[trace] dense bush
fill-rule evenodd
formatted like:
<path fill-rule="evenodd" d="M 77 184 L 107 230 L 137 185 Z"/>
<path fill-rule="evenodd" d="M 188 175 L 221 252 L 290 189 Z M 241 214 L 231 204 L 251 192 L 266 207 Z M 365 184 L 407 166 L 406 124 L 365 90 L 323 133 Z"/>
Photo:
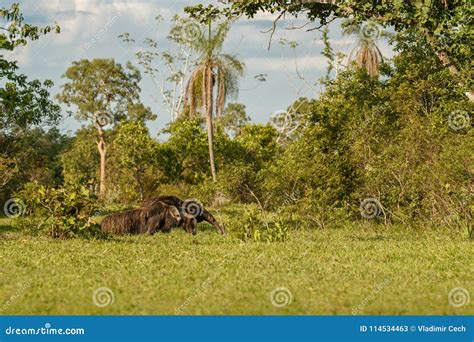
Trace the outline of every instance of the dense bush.
<path fill-rule="evenodd" d="M 283 239 L 283 225 L 310 228 L 322 228 L 346 225 L 349 221 L 370 219 L 375 223 L 401 223 L 408 226 L 420 221 L 429 225 L 442 225 L 472 231 L 474 179 L 474 141 L 472 123 L 474 105 L 465 97 L 464 90 L 440 62 L 430 48 L 408 34 L 395 36 L 394 43 L 399 55 L 381 66 L 382 77 L 373 77 L 353 65 L 339 72 L 335 79 L 325 79 L 325 90 L 318 99 L 298 99 L 278 118 L 266 125 L 250 123 L 244 105 L 231 103 L 221 117 L 215 118 L 214 133 L 214 148 L 218 182 L 212 183 L 210 175 L 208 141 L 205 122 L 198 112 L 195 117 L 183 116 L 166 126 L 159 140 L 153 138 L 142 120 L 124 119 L 108 126 L 105 135 L 107 143 L 107 192 L 100 202 L 110 208 L 122 208 L 139 204 L 143 198 L 160 194 L 170 194 L 185 198 L 197 198 L 205 205 L 217 208 L 227 203 L 259 204 L 264 211 L 275 212 L 289 220 L 266 221 L 253 212 L 235 224 L 244 227 L 243 239 L 270 241 Z M 1 134 L 0 142 L 9 141 L 10 145 L 0 155 L 0 171 L 8 188 L 2 195 L 10 194 L 12 189 L 24 188 L 23 193 L 28 208 L 44 207 L 56 202 L 58 208 L 37 215 L 73 217 L 68 211 L 76 199 L 68 199 L 65 190 L 53 190 L 62 186 L 75 189 L 72 193 L 82 193 L 83 185 L 96 194 L 99 162 L 94 126 L 79 129 L 71 140 L 55 131 L 30 130 L 19 134 L 15 142 Z M 78 222 L 51 223 L 53 233 L 62 235 L 60 227 L 76 227 L 65 231 L 88 230 L 86 217 L 90 212 L 84 209 Z M 367 215 L 361 204 L 371 202 L 373 214 Z M 82 195 L 78 201 L 93 203 L 94 199 Z M 42 188 L 26 183 L 35 181 L 48 188 Z M 31 141 L 40 141 L 44 146 L 37 146 Z M 38 189 L 43 189 L 43 195 L 37 195 Z"/>
<path fill-rule="evenodd" d="M 56 238 L 68 238 L 81 236 L 85 237 L 100 236 L 100 227 L 92 218 L 97 211 L 96 198 L 86 187 L 50 188 L 35 184 L 29 184 L 25 189 L 17 193 L 16 197 L 25 203 L 26 207 L 28 208 L 27 213 L 34 215 L 35 219 L 23 220 L 23 218 L 17 218 L 16 224 L 23 228 L 27 225 L 35 224 L 26 229 L 44 233 Z"/>
<path fill-rule="evenodd" d="M 385 74 L 390 77 L 381 81 L 371 77 L 361 70 L 348 70 L 329 83 L 325 94 L 305 108 L 308 125 L 302 132 L 301 137 L 289 145 L 273 165 L 268 168 L 264 184 L 265 196 L 273 209 L 293 203 L 298 208 L 304 207 L 306 212 L 312 212 L 319 226 L 347 219 L 347 213 L 354 219 L 361 218 L 359 205 L 364 199 L 373 198 L 380 203 L 379 214 L 385 222 L 397 221 L 406 224 L 421 220 L 435 224 L 472 229 L 473 210 L 472 206 L 474 147 L 474 139 L 471 126 L 465 123 L 473 108 L 452 78 L 434 57 L 421 59 L 417 51 L 407 51 L 396 57 L 392 66 L 385 65 Z M 464 124 L 462 128 L 454 126 L 452 115 L 463 115 L 459 124 Z"/>
<path fill-rule="evenodd" d="M 51 128 L 47 130 L 35 127 L 28 130 L 16 129 L 6 132 L 2 131 L 0 126 L 0 201 L 3 203 L 10 198 L 13 192 L 20 188 L 26 183 L 35 181 L 47 186 L 60 186 L 63 182 L 62 171 L 62 167 L 58 157 L 61 152 L 68 148 L 71 139 L 60 133 L 57 128 Z"/>
<path fill-rule="evenodd" d="M 65 184 L 86 184 L 90 182 L 94 182 L 98 179 L 99 173 L 99 155 L 96 144 L 97 134 L 94 127 L 90 126 L 88 127 L 84 127 L 78 130 L 73 138 L 69 148 L 62 153 L 59 157 L 61 164 Z"/>
<path fill-rule="evenodd" d="M 263 242 L 269 243 L 274 242 L 283 242 L 287 240 L 289 236 L 289 229 L 290 225 L 281 216 L 275 215 L 270 215 L 259 209 L 254 207 L 250 207 L 241 215 L 239 215 L 238 221 L 231 223 L 238 228 L 238 237 L 244 241 Z"/>

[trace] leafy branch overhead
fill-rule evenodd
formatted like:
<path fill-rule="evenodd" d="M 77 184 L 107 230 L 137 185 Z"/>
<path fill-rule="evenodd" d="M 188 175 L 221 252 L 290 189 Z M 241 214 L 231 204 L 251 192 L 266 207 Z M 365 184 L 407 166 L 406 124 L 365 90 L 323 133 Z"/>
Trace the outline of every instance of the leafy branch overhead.
<path fill-rule="evenodd" d="M 36 40 L 40 38 L 40 36 L 52 32 L 60 33 L 60 28 L 57 24 L 40 27 L 29 24 L 24 22 L 24 17 L 20 11 L 20 7 L 18 3 L 14 3 L 10 8 L 0 8 L 0 17 L 7 21 L 7 25 L 4 27 L 0 27 L 0 49 L 12 50 L 19 45 L 26 45 L 28 40 Z"/>
<path fill-rule="evenodd" d="M 426 43 L 438 57 L 441 64 L 449 70 L 453 78 L 463 86 L 468 97 L 474 101 L 472 78 L 470 74 L 473 51 L 472 43 L 474 36 L 472 28 L 474 13 L 474 8 L 469 1 L 461 0 L 421 0 L 405 1 L 401 0 L 378 2 L 367 0 L 356 1 L 350 0 L 335 1 L 328 3 L 321 1 L 290 2 L 274 0 L 267 1 L 230 1 L 230 5 L 220 9 L 220 13 L 230 18 L 245 16 L 252 19 L 258 12 L 267 12 L 277 14 L 277 21 L 285 14 L 296 16 L 305 16 L 310 22 L 319 21 L 321 27 L 336 18 L 349 18 L 359 25 L 366 21 L 371 21 L 380 25 L 385 28 L 391 27 L 398 33 L 415 32 L 420 39 L 420 44 Z M 216 16 L 218 9 L 213 7 L 206 9 L 202 4 L 184 9 L 190 16 L 204 22 L 209 14 Z"/>
<path fill-rule="evenodd" d="M 41 82 L 37 80 L 29 81 L 27 76 L 18 73 L 18 67 L 16 62 L 7 60 L 3 55 L 0 55 L 0 78 L 2 81 L 0 88 L 0 130 L 11 130 L 17 128 L 25 129 L 32 125 L 49 124 L 57 123 L 60 116 L 60 107 L 49 100 L 49 90 L 54 84 L 48 80 Z M 60 31 L 59 26 L 55 25 L 43 27 L 44 28 L 25 23 L 18 4 L 14 3 L 10 8 L 0 8 L 0 15 L 7 23 L 4 27 L 0 27 L 0 50 L 6 50 L 11 51 L 21 45 L 26 45 L 29 40 L 34 40 L 39 39 L 39 37 L 52 31 L 59 33 Z"/>

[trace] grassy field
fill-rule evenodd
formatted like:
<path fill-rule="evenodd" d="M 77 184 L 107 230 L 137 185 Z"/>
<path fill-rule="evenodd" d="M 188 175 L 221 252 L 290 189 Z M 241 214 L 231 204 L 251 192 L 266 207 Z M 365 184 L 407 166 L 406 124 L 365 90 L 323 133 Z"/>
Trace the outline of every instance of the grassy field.
<path fill-rule="evenodd" d="M 461 287 L 474 294 L 472 264 L 473 246 L 471 241 L 459 234 L 422 229 L 414 230 L 401 227 L 379 227 L 366 224 L 340 229 L 293 231 L 288 241 L 283 243 L 244 243 L 231 234 L 222 237 L 206 225 L 200 225 L 198 235 L 190 236 L 180 230 L 153 236 L 122 237 L 110 240 L 87 240 L 79 239 L 60 241 L 44 237 L 31 236 L 12 230 L 5 219 L 0 224 L 0 314 L 184 314 L 339 314 L 474 314 L 473 302 L 457 309 L 448 303 L 448 294 L 454 287 Z"/>

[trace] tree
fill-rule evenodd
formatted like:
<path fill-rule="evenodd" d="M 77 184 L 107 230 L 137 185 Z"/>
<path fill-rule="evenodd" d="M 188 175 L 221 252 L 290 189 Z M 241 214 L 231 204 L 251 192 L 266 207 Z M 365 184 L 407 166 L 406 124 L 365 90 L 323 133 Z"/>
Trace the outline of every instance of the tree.
<path fill-rule="evenodd" d="M 164 133 L 169 134 L 169 138 L 163 145 L 163 149 L 169 151 L 167 159 L 172 162 L 170 163 L 165 160 L 160 162 L 161 167 L 167 166 L 170 181 L 183 181 L 189 183 L 195 183 L 202 182 L 204 177 L 208 176 L 209 172 L 208 162 L 206 161 L 208 153 L 207 137 L 202 125 L 202 119 L 198 118 L 188 119 L 190 118 L 179 118 L 178 120 L 169 124 Z"/>
<path fill-rule="evenodd" d="M 8 61 L 1 52 L 2 50 L 13 51 L 18 45 L 26 45 L 28 41 L 37 39 L 53 30 L 59 33 L 59 27 L 56 25 L 43 28 L 25 23 L 18 4 L 14 3 L 10 8 L 0 8 L 0 17 L 8 23 L 4 26 L 0 26 L 0 191 L 4 191 L 7 186 L 11 188 L 17 186 L 20 180 L 23 180 L 33 174 L 33 158 L 23 158 L 27 153 L 21 147 L 31 148 L 29 145 L 21 146 L 28 128 L 33 125 L 50 124 L 55 124 L 60 116 L 60 107 L 50 100 L 49 88 L 54 84 L 49 79 L 42 83 L 38 80 L 29 81 L 25 75 L 18 73 L 18 67 L 15 61 Z M 41 149 L 42 145 L 34 143 L 35 151 Z M 43 155 L 42 161 L 49 162 L 47 157 Z"/>
<path fill-rule="evenodd" d="M 99 164 L 100 156 L 97 149 L 90 143 L 97 137 L 96 128 L 91 125 L 77 130 L 68 149 L 65 150 L 60 156 L 60 160 L 63 171 L 64 182 L 68 185 L 83 185 L 88 184 L 97 185 L 93 183 L 98 177 Z"/>
<path fill-rule="evenodd" d="M 58 99 L 69 106 L 73 105 L 77 107 L 76 117 L 80 120 L 89 121 L 96 127 L 98 134 L 97 146 L 100 156 L 100 196 L 104 198 L 106 191 L 106 165 L 107 147 L 104 127 L 121 120 L 132 114 L 143 119 L 154 119 L 153 115 L 149 109 L 139 103 L 139 88 L 138 84 L 141 79 L 140 72 L 129 63 L 124 67 L 111 59 L 95 59 L 91 61 L 83 60 L 73 62 L 72 66 L 67 69 L 63 77 L 69 80 L 62 87 L 62 93 L 58 95 Z"/>
<path fill-rule="evenodd" d="M 305 98 L 301 98 L 296 101 L 285 111 L 277 111 L 271 114 L 270 119 L 270 124 L 276 129 L 278 133 L 278 137 L 276 141 L 282 145 L 286 145 L 287 143 L 296 139 L 299 135 L 300 131 L 304 128 L 305 122 L 305 112 L 310 104 L 310 102 Z"/>
<path fill-rule="evenodd" d="M 206 15 L 201 21 L 206 24 L 207 29 L 192 42 L 192 48 L 200 55 L 200 59 L 193 71 L 187 84 L 184 106 L 189 105 L 190 116 L 195 115 L 197 106 L 200 103 L 206 116 L 206 123 L 208 136 L 209 156 L 212 179 L 215 183 L 217 179 L 215 164 L 213 141 L 213 128 L 214 100 L 215 100 L 215 113 L 217 117 L 221 116 L 224 110 L 225 103 L 229 97 L 237 94 L 238 88 L 237 83 L 239 78 L 243 75 L 245 67 L 235 56 L 221 53 L 222 47 L 230 27 L 230 21 L 220 22 L 214 30 L 211 23 L 218 18 L 215 13 L 213 6 L 208 6 L 209 10 Z M 217 97 L 214 99 L 214 92 L 217 88 Z"/>
<path fill-rule="evenodd" d="M 125 169 L 131 171 L 133 178 L 137 185 L 139 192 L 141 202 L 145 197 L 145 188 L 144 179 L 147 169 L 153 166 L 156 161 L 156 157 L 158 144 L 151 138 L 147 129 L 143 122 L 134 121 L 120 123 L 117 128 L 113 145 L 114 153 L 120 165 Z"/>
<path fill-rule="evenodd" d="M 40 36 L 48 33 L 52 31 L 59 33 L 60 29 L 58 25 L 48 26 L 41 28 L 24 22 L 24 18 L 20 11 L 20 7 L 18 3 L 13 3 L 10 8 L 0 8 L 0 17 L 4 18 L 9 23 L 4 27 L 0 27 L 0 49 L 15 50 L 13 49 L 20 45 L 26 45 L 28 40 L 37 40 Z"/>
<path fill-rule="evenodd" d="M 0 129 L 8 131 L 17 127 L 25 129 L 31 125 L 48 124 L 52 124 L 56 123 L 60 116 L 60 107 L 49 100 L 49 89 L 54 84 L 48 80 L 42 83 L 38 80 L 28 81 L 27 76 L 17 73 L 18 69 L 16 62 L 12 62 L 5 59 L 3 55 L 0 55 Z M 9 23 L 4 27 L 0 27 L 0 50 L 7 50 L 11 51 L 20 45 L 26 45 L 28 40 L 37 40 L 41 35 L 46 34 L 53 30 L 59 33 L 59 27 L 56 25 L 42 28 L 25 23 L 18 4 L 14 4 L 9 8 L 0 8 L 0 16 Z"/>
<path fill-rule="evenodd" d="M 266 162 L 272 159 L 277 154 L 278 150 L 277 138 L 278 134 L 275 128 L 268 124 L 267 125 L 257 124 L 248 124 L 242 127 L 242 131 L 237 140 L 246 149 L 246 155 L 253 159 L 247 161 L 260 167 Z"/>
<path fill-rule="evenodd" d="M 407 31 L 415 32 L 421 45 L 427 43 L 444 67 L 448 69 L 454 80 L 461 84 L 470 100 L 474 101 L 474 92 L 472 88 L 472 79 L 470 75 L 472 54 L 472 18 L 474 14 L 474 8 L 469 1 L 461 0 L 445 0 L 381 1 L 363 0 L 357 1 L 349 0 L 331 1 L 315 0 L 295 2 L 284 2 L 277 0 L 269 1 L 232 1 L 232 5 L 219 11 L 231 18 L 243 15 L 252 18 L 259 12 L 279 13 L 271 31 L 272 33 L 276 28 L 276 22 L 286 14 L 299 15 L 305 14 L 310 22 L 319 20 L 321 24 L 313 27 L 303 25 L 308 31 L 317 29 L 338 18 L 353 18 L 360 23 L 371 20 L 383 26 L 393 27 L 398 34 Z M 205 11 L 202 4 L 184 9 L 193 17 L 200 18 Z"/>
<path fill-rule="evenodd" d="M 62 170 L 58 158 L 61 152 L 69 146 L 71 139 L 64 135 L 55 127 L 46 130 L 40 127 L 36 127 L 26 130 L 17 127 L 11 132 L 4 133 L 0 131 L 0 200 L 1 198 L 22 187 L 29 182 L 36 182 L 44 185 L 53 186 L 59 186 L 62 182 Z"/>
<path fill-rule="evenodd" d="M 145 48 L 142 48 L 135 54 L 138 60 L 139 65 L 143 68 L 145 74 L 149 75 L 154 85 L 160 93 L 164 106 L 170 114 L 172 121 L 176 120 L 183 110 L 183 103 L 185 92 L 185 82 L 189 75 L 191 67 L 195 62 L 195 54 L 190 46 L 189 41 L 193 39 L 193 25 L 190 32 L 188 26 L 190 21 L 175 15 L 172 20 L 172 25 L 167 38 L 170 44 L 165 49 L 153 38 L 148 37 L 144 40 Z M 128 32 L 119 36 L 125 43 L 135 43 L 135 41 Z M 162 23 L 163 17 L 158 15 L 155 19 L 158 26 Z M 157 28 L 161 31 L 161 27 Z"/>
<path fill-rule="evenodd" d="M 0 155 L 0 191 L 13 179 L 18 172 L 18 168 L 16 164 L 14 159 L 4 155 Z"/>
<path fill-rule="evenodd" d="M 388 37 L 389 35 L 386 31 L 382 30 L 375 22 L 369 21 L 362 23 L 358 23 L 351 19 L 348 19 L 343 22 L 343 35 L 351 35 L 355 36 L 357 45 L 353 51 L 349 54 L 349 61 L 355 61 L 359 67 L 366 70 L 369 75 L 374 76 L 379 76 L 379 66 L 383 61 L 383 57 L 381 52 L 377 45 L 378 38 L 383 37 Z"/>
<path fill-rule="evenodd" d="M 241 131 L 243 126 L 248 123 L 250 119 L 246 112 L 246 106 L 242 104 L 238 103 L 229 103 L 224 111 L 223 115 L 218 118 L 218 124 L 222 126 L 223 129 L 231 133 L 235 136 L 239 135 Z"/>

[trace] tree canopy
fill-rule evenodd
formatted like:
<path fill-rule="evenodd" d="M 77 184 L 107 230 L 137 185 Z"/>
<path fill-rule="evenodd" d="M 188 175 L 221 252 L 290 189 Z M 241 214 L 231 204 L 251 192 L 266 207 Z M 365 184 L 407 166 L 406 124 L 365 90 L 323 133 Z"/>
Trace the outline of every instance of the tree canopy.
<path fill-rule="evenodd" d="M 358 23 L 370 20 L 384 27 L 393 28 L 396 32 L 404 34 L 410 31 L 416 35 L 420 44 L 426 43 L 438 57 L 442 64 L 450 70 L 451 74 L 464 88 L 467 96 L 472 100 L 474 99 L 472 80 L 472 43 L 474 33 L 472 29 L 474 14 L 474 8 L 469 1 L 461 0 L 418 0 L 406 1 L 400 0 L 376 2 L 369 0 L 354 1 L 350 0 L 342 0 L 335 3 L 320 3 L 316 1 L 292 2 L 277 0 L 257 1 L 237 1 L 222 9 L 212 6 L 195 5 L 184 9 L 193 17 L 201 21 L 211 13 L 220 12 L 232 18 L 242 16 L 252 18 L 259 12 L 277 13 L 276 22 L 286 14 L 300 17 L 305 16 L 309 21 L 318 23 L 305 30 L 309 31 L 318 29 L 339 18 L 352 18 Z"/>
<path fill-rule="evenodd" d="M 50 80 L 42 82 L 38 80 L 29 81 L 26 75 L 18 74 L 18 67 L 16 61 L 8 61 L 2 53 L 2 50 L 11 51 L 20 45 L 26 45 L 29 40 L 38 40 L 40 36 L 48 33 L 52 31 L 60 32 L 59 26 L 55 25 L 41 28 L 24 22 L 24 18 L 20 11 L 20 6 L 15 3 L 9 8 L 0 8 L 0 17 L 4 18 L 7 22 L 6 27 L 0 27 L 0 79 L 2 84 L 0 87 L 0 129 L 10 131 L 16 127 L 26 129 L 29 125 L 51 124 L 56 123 L 60 116 L 60 107 L 52 102 L 49 97 L 49 90 L 53 84 Z"/>

